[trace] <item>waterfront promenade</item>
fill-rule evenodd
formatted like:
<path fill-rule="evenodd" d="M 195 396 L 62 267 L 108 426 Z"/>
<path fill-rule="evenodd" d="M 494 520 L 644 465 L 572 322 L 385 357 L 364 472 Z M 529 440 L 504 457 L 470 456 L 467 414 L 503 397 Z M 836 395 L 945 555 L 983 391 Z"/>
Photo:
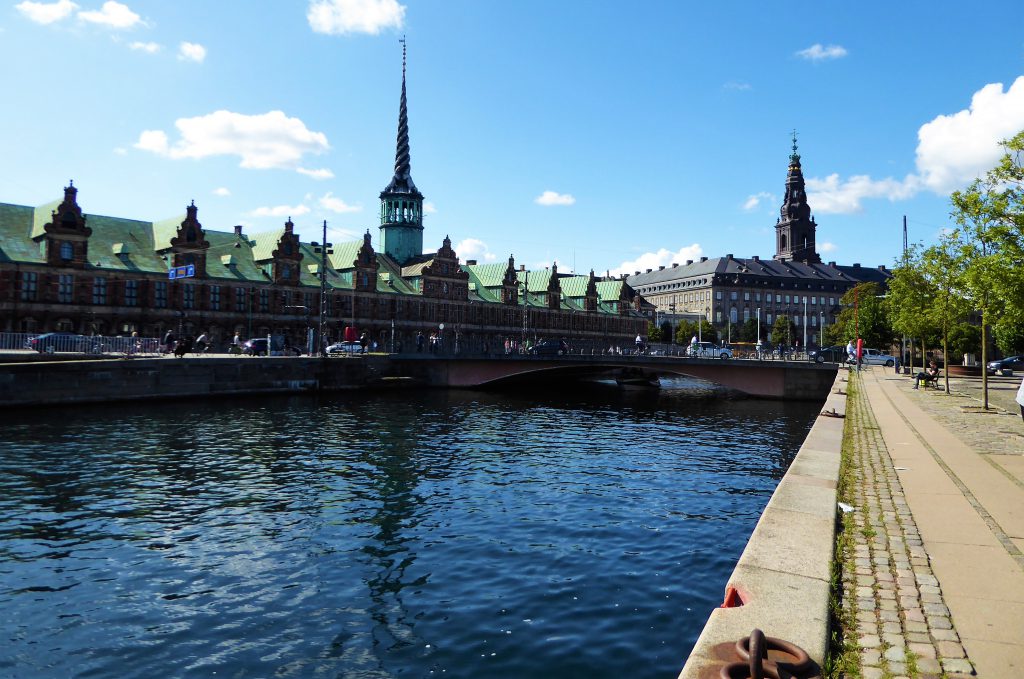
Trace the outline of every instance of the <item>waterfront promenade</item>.
<path fill-rule="evenodd" d="M 951 395 L 939 390 L 912 390 L 913 378 L 877 366 L 865 369 L 852 387 L 859 391 L 850 413 L 853 460 L 852 492 L 855 538 L 844 569 L 847 636 L 856 636 L 862 676 L 871 679 L 889 676 L 961 676 L 974 672 L 985 679 L 1019 676 L 1024 668 L 1024 472 L 1024 426 L 1013 398 L 1021 379 L 997 377 L 990 382 L 990 412 L 981 412 L 980 378 L 951 378 Z"/>

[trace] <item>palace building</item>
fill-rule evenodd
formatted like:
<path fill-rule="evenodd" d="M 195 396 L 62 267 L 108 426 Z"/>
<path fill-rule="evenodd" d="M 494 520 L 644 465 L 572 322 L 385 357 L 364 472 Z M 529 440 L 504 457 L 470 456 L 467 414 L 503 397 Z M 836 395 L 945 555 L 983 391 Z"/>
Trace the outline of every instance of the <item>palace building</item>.
<path fill-rule="evenodd" d="M 725 338 L 733 326 L 759 317 L 766 338 L 776 318 L 782 314 L 792 319 L 799 330 L 806 327 L 808 345 L 818 346 L 822 326 L 834 323 L 840 310 L 839 301 L 843 294 L 860 283 L 875 282 L 885 285 L 891 274 L 883 264 L 875 268 L 822 262 L 816 248 L 816 223 L 808 204 L 795 135 L 785 187 L 785 196 L 776 225 L 776 252 L 772 259 L 764 259 L 756 255 L 748 259 L 738 258 L 731 254 L 716 258 L 701 257 L 699 261 L 689 261 L 627 276 L 626 283 L 656 308 L 651 320 L 708 319 Z"/>
<path fill-rule="evenodd" d="M 624 279 L 558 273 L 557 266 L 529 272 L 510 258 L 494 265 L 460 260 L 446 236 L 437 251 L 424 253 L 423 196 L 411 177 L 405 50 L 394 175 L 380 195 L 379 253 L 373 248 L 369 231 L 360 240 L 333 245 L 326 253 L 315 243 L 301 242 L 290 218 L 276 231 L 247 234 L 240 225 L 224 231 L 204 228 L 194 201 L 178 217 L 154 222 L 85 213 L 79 203 L 79 188 L 69 182 L 61 200 L 35 207 L 0 203 L 0 332 L 68 331 L 80 334 L 162 336 L 169 328 L 190 338 L 206 331 L 215 345 L 225 345 L 236 332 L 243 337 L 283 336 L 296 345 L 304 345 L 307 329 L 318 327 L 322 288 L 327 337 L 338 340 L 345 326 L 367 332 L 382 347 L 411 350 L 417 334 L 439 333 L 448 349 L 497 351 L 505 339 L 567 338 L 579 344 L 630 346 L 634 335 L 647 332 L 643 301 Z M 172 269 L 185 266 L 195 271 L 192 277 L 170 279 Z"/>

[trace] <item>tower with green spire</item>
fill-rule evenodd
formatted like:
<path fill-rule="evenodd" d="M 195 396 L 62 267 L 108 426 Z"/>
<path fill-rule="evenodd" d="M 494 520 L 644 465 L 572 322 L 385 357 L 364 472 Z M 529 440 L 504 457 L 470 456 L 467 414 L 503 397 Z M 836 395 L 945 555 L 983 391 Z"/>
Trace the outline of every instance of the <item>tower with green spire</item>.
<path fill-rule="evenodd" d="M 394 175 L 387 187 L 380 193 L 381 209 L 380 239 L 383 252 L 399 263 L 404 264 L 423 253 L 423 196 L 416 187 L 411 176 L 406 87 L 406 48 L 403 36 L 403 61 L 402 82 Z"/>
<path fill-rule="evenodd" d="M 797 145 L 796 134 L 794 129 L 792 140 L 792 149 L 786 182 L 785 197 L 776 226 L 777 248 L 774 259 L 784 261 L 806 261 L 819 264 L 821 260 L 816 250 L 815 240 L 816 234 L 816 226 L 808 204 Z"/>

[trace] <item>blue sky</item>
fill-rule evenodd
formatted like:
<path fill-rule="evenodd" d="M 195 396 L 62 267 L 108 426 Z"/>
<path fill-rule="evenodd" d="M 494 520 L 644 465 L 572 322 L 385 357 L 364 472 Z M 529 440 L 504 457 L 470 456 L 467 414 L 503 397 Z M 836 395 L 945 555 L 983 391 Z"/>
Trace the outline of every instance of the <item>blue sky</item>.
<path fill-rule="evenodd" d="M 1 111 L 0 202 L 35 205 L 57 199 L 70 178 L 80 190 L 79 203 L 88 212 L 150 221 L 173 217 L 194 199 L 205 228 L 225 231 L 240 223 L 251 233 L 278 228 L 290 215 L 304 240 L 317 240 L 325 218 L 334 242 L 356 238 L 368 228 L 377 243 L 378 195 L 392 176 L 401 74 L 401 35 L 409 42 L 408 88 L 413 177 L 428 203 L 423 244 L 431 251 L 448 235 L 462 258 L 499 262 L 510 255 L 534 268 L 558 261 L 560 271 L 632 272 L 706 255 L 772 256 L 792 132 L 796 128 L 823 260 L 891 266 L 900 251 L 902 216 L 907 214 L 911 241 L 931 242 L 949 223 L 948 193 L 996 162 L 999 141 L 1024 128 L 1024 6 L 1019 0 L 965 6 L 962 2 L 732 3 L 443 0 L 314 0 L 310 2 L 61 0 L 9 3 L 0 13 L 0 58 L 6 95 Z"/>

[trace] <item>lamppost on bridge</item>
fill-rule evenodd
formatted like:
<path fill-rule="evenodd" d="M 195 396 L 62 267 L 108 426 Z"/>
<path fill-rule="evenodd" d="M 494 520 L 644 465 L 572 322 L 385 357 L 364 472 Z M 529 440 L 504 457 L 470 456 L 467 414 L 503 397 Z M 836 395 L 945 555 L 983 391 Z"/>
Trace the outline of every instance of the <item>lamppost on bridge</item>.
<path fill-rule="evenodd" d="M 327 298 L 326 287 L 326 275 L 327 255 L 333 253 L 332 244 L 326 241 L 327 227 L 327 223 L 325 219 L 323 222 L 323 244 L 315 242 L 311 242 L 314 252 L 321 255 L 320 272 L 320 293 L 319 316 L 317 342 L 320 355 L 325 358 L 327 357 L 326 346 L 324 338 L 326 307 Z M 355 288 L 355 282 L 353 278 L 353 291 Z"/>
<path fill-rule="evenodd" d="M 806 355 L 807 350 L 807 296 L 803 295 L 803 302 L 804 307 L 803 316 L 803 348 Z"/>

